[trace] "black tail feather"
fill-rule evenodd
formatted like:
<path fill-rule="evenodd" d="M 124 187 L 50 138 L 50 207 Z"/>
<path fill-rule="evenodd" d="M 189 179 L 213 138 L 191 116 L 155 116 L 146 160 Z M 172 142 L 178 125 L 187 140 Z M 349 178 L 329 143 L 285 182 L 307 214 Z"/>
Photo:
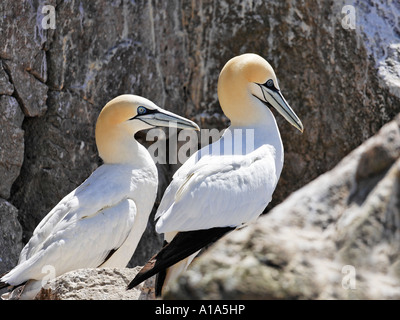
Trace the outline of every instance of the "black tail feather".
<path fill-rule="evenodd" d="M 157 297 L 161 296 L 162 292 L 162 288 L 167 274 L 167 269 L 163 269 L 165 270 L 161 270 L 160 272 L 156 274 L 155 285 L 155 296 Z M 165 247 L 168 243 L 168 242 L 164 240 L 163 247 Z"/>
<path fill-rule="evenodd" d="M 166 278 L 167 273 L 167 269 L 166 269 L 159 271 L 156 276 L 155 287 L 155 295 L 156 297 L 160 297 L 162 293 L 163 286 Z"/>
<path fill-rule="evenodd" d="M 224 227 L 222 228 L 215 228 L 203 230 L 180 232 L 175 236 L 171 242 L 163 247 L 160 252 L 151 258 L 136 276 L 128 285 L 127 289 L 131 289 L 152 276 L 168 268 L 198 251 L 207 245 L 218 240 L 227 233 L 235 229 L 235 227 Z M 161 288 L 165 278 L 165 273 L 157 282 L 158 289 L 156 293 L 161 293 Z"/>

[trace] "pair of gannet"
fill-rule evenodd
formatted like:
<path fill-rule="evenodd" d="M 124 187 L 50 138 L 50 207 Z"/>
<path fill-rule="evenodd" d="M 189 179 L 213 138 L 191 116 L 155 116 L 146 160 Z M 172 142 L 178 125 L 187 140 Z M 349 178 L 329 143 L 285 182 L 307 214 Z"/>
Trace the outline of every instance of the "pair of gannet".
<path fill-rule="evenodd" d="M 303 132 L 303 125 L 281 94 L 275 73 L 267 61 L 255 54 L 246 54 L 230 59 L 221 72 L 218 83 L 218 94 L 221 107 L 226 116 L 231 120 L 231 124 L 219 141 L 200 150 L 187 160 L 175 174 L 160 203 L 156 216 L 156 231 L 165 234 L 165 246 L 150 260 L 127 287 L 132 288 L 151 276 L 157 273 L 156 288 L 156 295 L 161 295 L 168 283 L 184 271 L 203 247 L 217 240 L 227 233 L 257 218 L 269 203 L 279 179 L 283 165 L 283 146 L 276 121 L 270 109 L 272 107 L 297 129 Z M 248 139 L 242 136 L 250 130 L 253 134 L 252 148 L 247 148 Z M 234 135 L 239 130 L 242 135 Z M 236 144 L 241 147 L 235 149 Z"/>
<path fill-rule="evenodd" d="M 101 267 L 122 268 L 128 264 L 147 225 L 149 216 L 153 207 L 158 187 L 158 178 L 156 166 L 149 153 L 134 137 L 136 132 L 158 126 L 167 126 L 171 125 L 184 129 L 200 129 L 195 123 L 160 108 L 147 99 L 132 95 L 122 95 L 110 101 L 102 110 L 96 124 L 96 141 L 99 154 L 105 163 L 94 171 L 90 177 L 77 188 L 59 202 L 45 217 L 35 229 L 32 237 L 22 251 L 17 266 L 1 278 L 0 287 L 12 286 L 11 291 L 3 295 L 2 299 L 33 299 L 37 294 L 50 276 L 57 276 L 76 269 Z"/>
<path fill-rule="evenodd" d="M 175 174 L 163 197 L 156 216 L 156 231 L 165 234 L 166 245 L 145 266 L 127 288 L 131 288 L 157 273 L 156 294 L 160 295 L 166 286 L 182 272 L 204 246 L 221 238 L 224 234 L 257 218 L 270 201 L 283 167 L 283 146 L 275 119 L 269 108 L 273 107 L 298 129 L 304 131 L 301 122 L 282 96 L 272 67 L 262 58 L 254 54 L 245 54 L 230 60 L 221 72 L 218 85 L 218 95 L 224 113 L 231 121 L 231 125 L 217 143 L 194 154 Z M 30 240 L 21 253 L 18 265 L 1 278 L 0 287 L 13 286 L 14 290 L 6 294 L 2 298 L 34 298 L 42 286 L 42 280 L 51 266 L 55 276 L 80 268 L 101 267 L 126 267 L 145 229 L 157 193 L 157 169 L 146 149 L 133 138 L 137 131 L 159 126 L 168 126 L 170 122 L 177 122 L 176 127 L 186 129 L 199 129 L 195 123 L 161 109 L 147 99 L 131 95 L 123 95 L 109 102 L 100 113 L 96 127 L 96 141 L 99 153 L 104 162 L 84 183 L 62 200 L 39 224 Z M 238 139 L 247 142 L 243 137 L 237 138 L 233 132 L 238 129 L 254 131 L 254 139 L 251 150 L 244 145 L 239 151 L 234 148 Z"/>

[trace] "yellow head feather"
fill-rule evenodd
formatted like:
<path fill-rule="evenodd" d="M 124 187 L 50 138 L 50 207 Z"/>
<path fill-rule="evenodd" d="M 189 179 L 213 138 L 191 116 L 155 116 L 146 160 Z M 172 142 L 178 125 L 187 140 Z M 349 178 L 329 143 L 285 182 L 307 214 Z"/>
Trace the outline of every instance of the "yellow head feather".
<path fill-rule="evenodd" d="M 221 107 L 226 115 L 232 122 L 245 123 L 250 123 L 256 120 L 256 114 L 251 112 L 244 106 L 252 104 L 252 97 L 249 90 L 249 83 L 256 83 L 263 84 L 269 79 L 273 79 L 277 87 L 277 82 L 274 70 L 267 61 L 258 55 L 250 53 L 248 53 L 233 58 L 226 63 L 220 74 L 218 84 L 218 94 Z"/>

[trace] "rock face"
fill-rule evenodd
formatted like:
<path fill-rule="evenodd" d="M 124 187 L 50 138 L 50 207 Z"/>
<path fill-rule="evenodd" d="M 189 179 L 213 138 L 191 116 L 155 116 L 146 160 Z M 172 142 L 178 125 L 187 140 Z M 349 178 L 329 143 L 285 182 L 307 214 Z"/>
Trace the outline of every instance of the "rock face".
<path fill-rule="evenodd" d="M 19 106 L 17 101 L 14 97 L 6 95 L 0 95 L 0 114 L 2 115 L 0 118 L 0 139 L 1 143 L 0 156 L 0 176 L 2 177 L 0 187 L 0 197 L 7 199 L 10 197 L 10 191 L 13 184 L 17 177 L 19 176 L 23 161 L 24 153 L 24 132 L 21 127 L 24 116 Z"/>
<path fill-rule="evenodd" d="M 329 1 L 248 1 L 130 1 L 126 0 L 104 1 L 17 1 L 5 0 L 0 5 L 0 128 L 0 196 L 18 209 L 18 219 L 23 229 L 23 243 L 28 240 L 37 224 L 62 198 L 86 179 L 101 163 L 94 141 L 94 127 L 98 114 L 105 103 L 119 94 L 131 93 L 145 96 L 165 108 L 194 120 L 203 128 L 225 128 L 230 122 L 222 115 L 217 96 L 217 81 L 220 70 L 230 57 L 247 52 L 255 52 L 268 59 L 276 71 L 283 93 L 306 127 L 304 135 L 297 134 L 281 117 L 277 116 L 285 147 L 285 166 L 270 209 L 282 201 L 290 194 L 333 167 L 347 154 L 376 132 L 400 111 L 398 83 L 398 20 L 400 8 L 396 3 L 384 4 L 379 0 Z M 141 265 L 161 246 L 161 237 L 154 232 L 154 223 L 150 221 L 146 232 L 129 266 Z M 158 198 L 155 209 L 178 164 L 158 165 L 160 181 Z M 341 12 L 345 4 L 355 7 L 355 29 L 346 27 L 347 11 Z M 43 9 L 46 4 L 54 7 L 55 29 L 42 27 L 50 12 Z M 150 143 L 143 134 L 138 137 L 147 147 Z"/>
<path fill-rule="evenodd" d="M 81 269 L 67 273 L 47 283 L 46 287 L 37 295 L 36 299 L 45 300 L 152 300 L 155 298 L 154 293 L 154 278 L 149 279 L 139 286 L 130 290 L 126 290 L 126 287 L 140 269 L 140 266 L 132 269 Z"/>
<path fill-rule="evenodd" d="M 0 199 L 0 270 L 8 270 L 13 267 L 18 259 L 22 246 L 21 239 L 22 241 L 22 229 L 17 219 L 18 211 L 15 207 L 8 202 L 4 200 Z"/>
<path fill-rule="evenodd" d="M 191 269 L 177 281 L 165 298 L 192 299 L 400 299 L 400 115 L 395 120 L 384 126 L 380 132 L 346 157 L 332 170 L 324 174 L 293 194 L 256 223 L 239 231 L 232 232 L 194 262 Z"/>

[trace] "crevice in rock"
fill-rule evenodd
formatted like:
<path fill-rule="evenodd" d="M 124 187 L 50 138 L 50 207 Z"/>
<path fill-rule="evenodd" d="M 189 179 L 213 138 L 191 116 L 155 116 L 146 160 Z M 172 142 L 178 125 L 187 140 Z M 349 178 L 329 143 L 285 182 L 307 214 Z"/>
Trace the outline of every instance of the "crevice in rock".
<path fill-rule="evenodd" d="M 27 113 L 23 106 L 24 105 L 22 100 L 19 95 L 17 90 L 14 84 L 13 78 L 9 67 L 5 61 L 3 60 L 7 60 L 2 58 L 3 61 L 2 62 L 3 68 L 9 78 L 9 82 L 14 86 L 14 90 L 12 95 L 11 96 L 15 98 L 17 101 L 19 105 L 19 106 L 26 117 L 26 115 Z"/>

